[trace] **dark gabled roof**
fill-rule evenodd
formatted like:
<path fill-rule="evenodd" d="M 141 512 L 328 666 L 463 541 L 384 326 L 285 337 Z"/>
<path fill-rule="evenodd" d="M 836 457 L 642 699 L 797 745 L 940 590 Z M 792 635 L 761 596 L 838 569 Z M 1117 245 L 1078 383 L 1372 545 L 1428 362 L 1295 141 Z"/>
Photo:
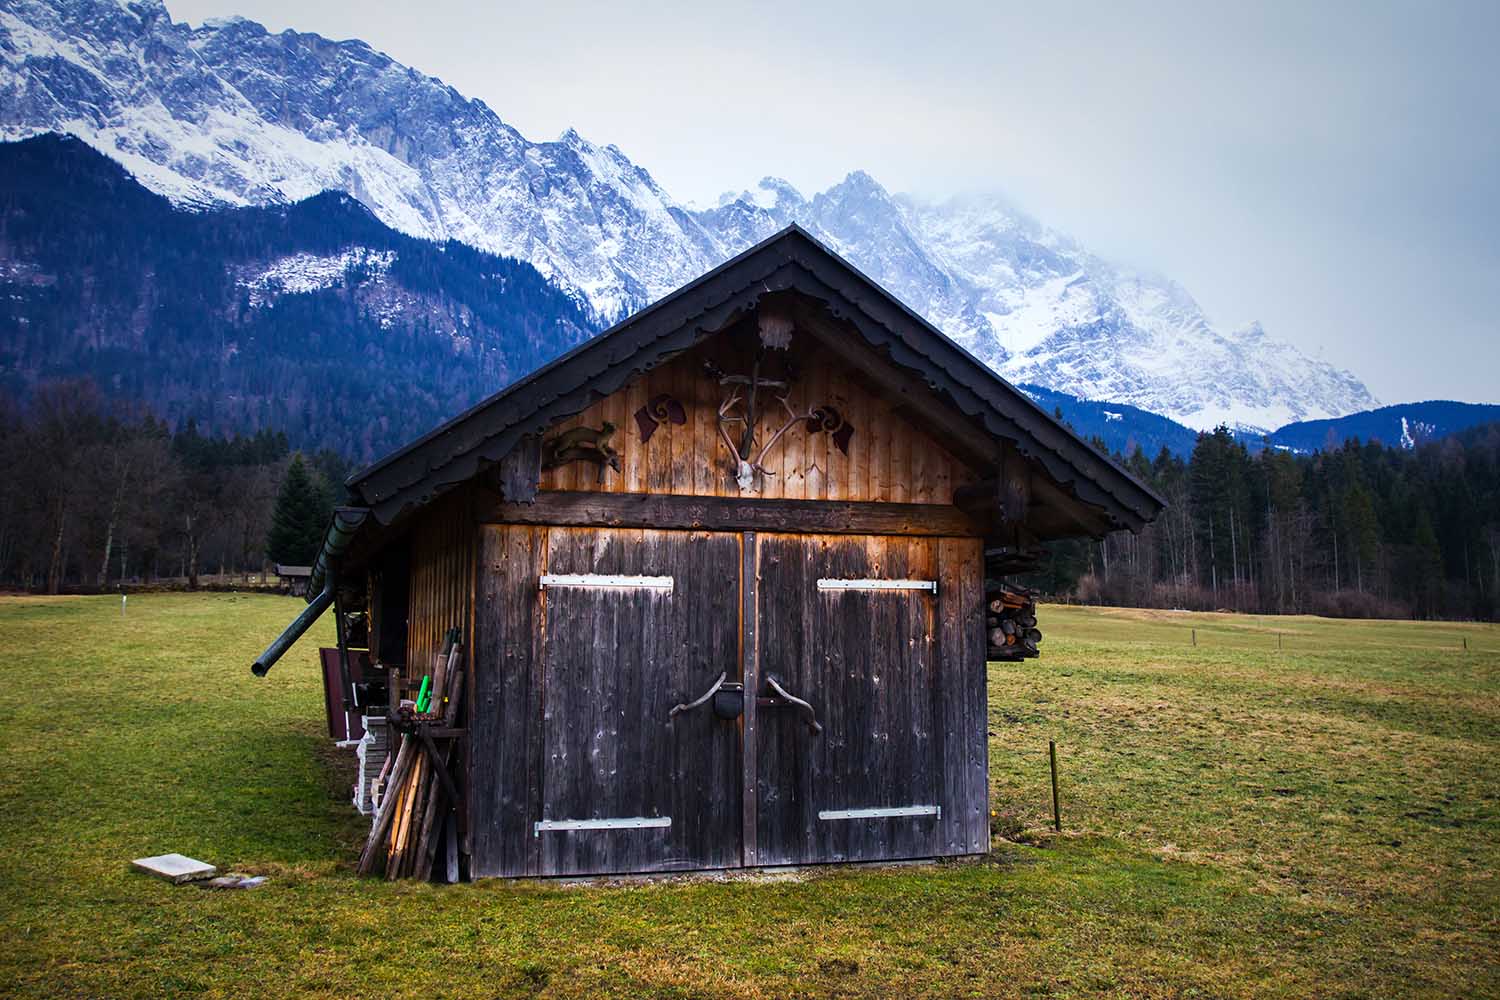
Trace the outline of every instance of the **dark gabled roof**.
<path fill-rule="evenodd" d="M 1037 406 L 1032 400 L 798 226 L 793 224 L 349 478 L 346 486 L 386 525 L 409 509 L 426 503 L 504 457 L 525 434 L 538 434 L 724 326 L 737 313 L 750 311 L 763 296 L 793 290 L 825 302 L 834 315 L 849 322 L 872 347 L 886 354 L 892 363 L 917 374 L 995 437 L 1011 440 L 1023 455 L 1039 462 L 1053 479 L 1120 526 L 1135 528 L 1152 519 L 1165 502 Z"/>

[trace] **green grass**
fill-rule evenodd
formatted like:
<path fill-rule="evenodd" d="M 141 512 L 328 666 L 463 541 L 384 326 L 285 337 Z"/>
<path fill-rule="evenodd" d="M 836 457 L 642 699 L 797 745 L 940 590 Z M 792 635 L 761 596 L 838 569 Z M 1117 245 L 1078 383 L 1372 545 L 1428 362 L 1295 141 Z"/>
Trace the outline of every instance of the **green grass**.
<path fill-rule="evenodd" d="M 534 882 L 435 887 L 358 879 L 351 869 L 364 826 L 344 804 L 350 758 L 321 736 L 321 695 L 312 646 L 332 640 L 327 621 L 264 680 L 250 677 L 248 662 L 299 607 L 295 600 L 263 596 L 133 596 L 127 618 L 111 598 L 0 599 L 0 680 L 7 704 L 0 748 L 0 996 L 713 996 L 1314 997 L 1500 996 L 1500 634 L 1494 627 L 1043 608 L 1043 658 L 990 669 L 992 779 L 1000 840 L 984 863 L 877 869 L 828 869 L 791 876 L 580 887 Z M 170 849 L 271 878 L 260 890 L 218 893 L 168 885 L 128 871 L 128 859 Z M 1059 741 L 1065 833 L 1050 833 L 1047 739 Z"/>

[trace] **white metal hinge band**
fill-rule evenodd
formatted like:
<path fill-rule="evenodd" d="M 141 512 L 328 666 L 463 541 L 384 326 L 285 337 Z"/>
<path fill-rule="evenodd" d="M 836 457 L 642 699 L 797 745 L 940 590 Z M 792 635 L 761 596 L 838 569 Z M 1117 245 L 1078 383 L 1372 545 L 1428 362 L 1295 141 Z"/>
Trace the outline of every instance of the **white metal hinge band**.
<path fill-rule="evenodd" d="M 817 580 L 817 588 L 821 591 L 925 591 L 937 594 L 937 580 L 885 579 L 824 579 Z"/>
<path fill-rule="evenodd" d="M 534 823 L 534 836 L 539 837 L 541 832 L 553 832 L 658 828 L 671 827 L 671 817 L 625 817 L 619 818 L 560 820 L 542 820 Z"/>
<path fill-rule="evenodd" d="M 936 805 L 912 805 L 897 807 L 884 807 L 838 810 L 825 810 L 818 813 L 819 821 L 926 816 L 941 817 L 941 807 Z"/>
<path fill-rule="evenodd" d="M 539 588 L 558 587 L 606 588 L 613 589 L 644 589 L 672 591 L 674 586 L 674 577 L 668 576 L 611 575 L 604 574 L 545 574 L 540 577 Z"/>

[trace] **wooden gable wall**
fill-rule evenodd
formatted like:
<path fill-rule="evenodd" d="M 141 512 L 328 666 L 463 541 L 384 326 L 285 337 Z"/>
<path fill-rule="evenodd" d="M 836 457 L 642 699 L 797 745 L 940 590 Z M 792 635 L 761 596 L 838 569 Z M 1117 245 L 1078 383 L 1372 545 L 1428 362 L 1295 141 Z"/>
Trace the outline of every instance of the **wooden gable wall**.
<path fill-rule="evenodd" d="M 733 375 L 750 372 L 755 342 L 753 334 L 737 338 L 721 335 L 634 380 L 624 388 L 558 425 L 551 434 L 582 426 L 598 428 L 607 420 L 616 428 L 610 444 L 620 452 L 621 472 L 606 469 L 601 483 L 594 465 L 578 462 L 542 472 L 539 489 L 805 500 L 838 500 L 951 505 L 955 490 L 980 478 L 884 398 L 871 391 L 833 357 L 806 337 L 795 335 L 788 351 L 765 351 L 762 373 L 775 377 L 789 360 L 797 373 L 787 400 L 799 414 L 819 405 L 833 405 L 855 429 L 845 455 L 827 433 L 808 433 L 803 424 L 788 430 L 763 464 L 774 475 L 759 477 L 757 489 L 742 492 L 735 482 L 733 460 L 717 431 L 717 412 L 727 390 L 704 371 L 706 361 Z M 661 393 L 683 402 L 688 422 L 679 426 L 663 422 L 643 444 L 634 413 Z M 769 390 L 761 390 L 755 450 L 786 422 L 787 412 Z"/>

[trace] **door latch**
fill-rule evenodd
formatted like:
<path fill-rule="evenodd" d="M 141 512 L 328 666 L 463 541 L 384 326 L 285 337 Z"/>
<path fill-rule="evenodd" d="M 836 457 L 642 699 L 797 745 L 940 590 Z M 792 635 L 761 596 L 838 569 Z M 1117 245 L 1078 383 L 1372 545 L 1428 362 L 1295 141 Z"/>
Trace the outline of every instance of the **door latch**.
<path fill-rule="evenodd" d="M 800 714 L 813 734 L 822 733 L 822 727 L 816 718 L 816 712 L 810 703 L 792 694 L 781 684 L 776 676 L 767 674 L 766 679 L 767 685 L 776 693 L 772 697 L 762 696 L 758 698 L 757 705 L 769 708 L 788 707 L 795 709 Z"/>
<path fill-rule="evenodd" d="M 696 709 L 711 701 L 715 716 L 726 721 L 736 719 L 743 713 L 743 684 L 738 682 L 727 682 L 727 672 L 722 672 L 712 685 L 701 695 L 692 701 L 676 705 L 669 713 L 669 724 L 678 714 Z"/>

